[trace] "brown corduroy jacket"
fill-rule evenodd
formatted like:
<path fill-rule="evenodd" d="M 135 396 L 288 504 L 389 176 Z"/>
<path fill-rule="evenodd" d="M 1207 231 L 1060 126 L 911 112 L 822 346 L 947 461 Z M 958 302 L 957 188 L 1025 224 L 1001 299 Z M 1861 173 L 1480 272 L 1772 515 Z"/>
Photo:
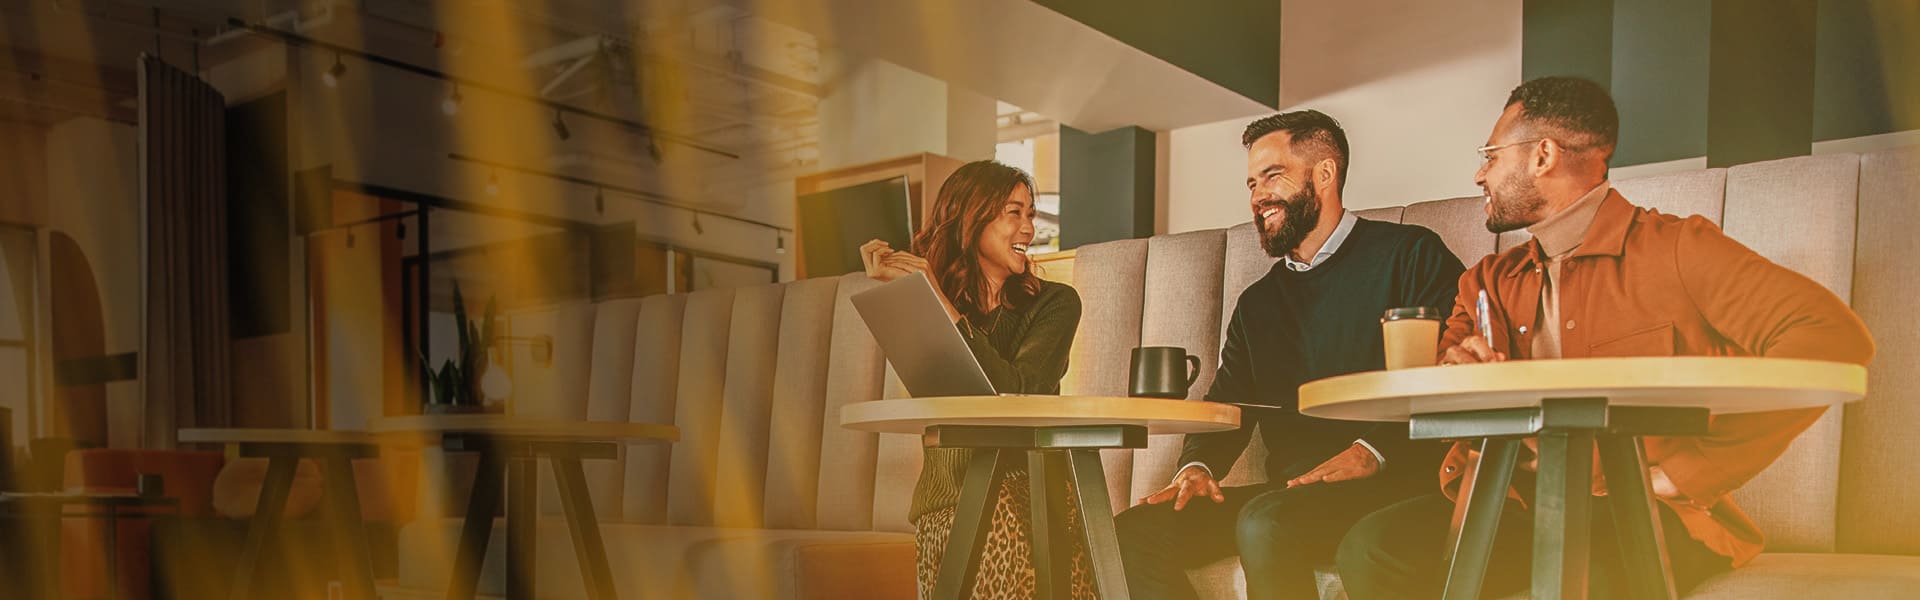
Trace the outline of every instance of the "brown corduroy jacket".
<path fill-rule="evenodd" d="M 1559 334 L 1564 358 L 1650 356 L 1757 356 L 1811 359 L 1867 364 L 1875 350 L 1864 323 L 1842 300 L 1813 280 L 1773 263 L 1725 235 L 1717 226 L 1700 217 L 1679 218 L 1632 205 L 1616 190 L 1605 198 L 1581 244 L 1561 265 Z M 1728 496 L 1778 458 L 1794 438 L 1820 418 L 1825 408 L 1712 416 L 1707 436 L 1644 438 L 1648 463 L 1664 470 L 1682 496 L 1662 501 L 1678 513 L 1690 535 L 1738 566 L 1762 551 L 1765 536 Z M 1464 273 L 1440 349 L 1449 348 L 1477 331 L 1474 312 L 1479 291 L 1488 290 L 1495 348 L 1517 360 L 1529 358 L 1546 263 L 1536 240 L 1482 260 Z M 1461 477 L 1468 471 L 1471 446 L 1459 441 L 1444 460 L 1439 475 L 1443 492 L 1458 501 Z M 1596 467 L 1594 493 L 1604 493 L 1605 485 Z"/>

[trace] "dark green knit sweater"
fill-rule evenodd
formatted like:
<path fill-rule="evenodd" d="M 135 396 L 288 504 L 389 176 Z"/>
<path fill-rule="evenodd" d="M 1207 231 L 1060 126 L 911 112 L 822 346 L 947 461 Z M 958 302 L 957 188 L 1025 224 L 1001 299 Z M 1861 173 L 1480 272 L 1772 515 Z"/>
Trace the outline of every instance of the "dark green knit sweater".
<path fill-rule="evenodd" d="M 1040 292 L 1031 303 L 1017 310 L 997 309 L 973 327 L 963 323 L 960 329 L 989 379 L 999 393 L 1038 394 L 1058 394 L 1082 310 L 1080 298 L 1071 286 L 1043 280 Z M 924 450 L 924 461 L 911 504 L 909 520 L 916 523 L 923 514 L 957 504 L 962 480 L 972 454 L 972 450 L 928 448 Z"/>

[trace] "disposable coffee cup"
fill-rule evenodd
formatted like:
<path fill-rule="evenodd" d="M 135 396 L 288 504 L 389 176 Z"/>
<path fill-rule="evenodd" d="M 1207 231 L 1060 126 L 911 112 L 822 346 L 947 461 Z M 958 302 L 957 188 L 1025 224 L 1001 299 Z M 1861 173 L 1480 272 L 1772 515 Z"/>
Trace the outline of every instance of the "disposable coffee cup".
<path fill-rule="evenodd" d="M 1388 309 L 1381 320 L 1386 369 L 1391 370 L 1430 366 L 1435 365 L 1441 325 L 1444 318 L 1438 311 L 1429 307 L 1405 307 Z"/>

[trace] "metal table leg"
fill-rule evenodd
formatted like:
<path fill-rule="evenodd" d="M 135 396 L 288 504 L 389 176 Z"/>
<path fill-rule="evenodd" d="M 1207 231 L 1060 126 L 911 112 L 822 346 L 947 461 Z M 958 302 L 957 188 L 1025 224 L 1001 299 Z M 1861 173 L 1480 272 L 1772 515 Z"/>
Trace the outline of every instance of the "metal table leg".
<path fill-rule="evenodd" d="M 473 486 L 456 551 L 451 577 L 446 596 L 447 600 L 469 600 L 474 599 L 483 561 L 490 538 L 494 517 L 501 499 L 502 475 L 503 467 L 495 449 L 488 447 L 481 450 Z"/>
<path fill-rule="evenodd" d="M 335 544 L 344 564 L 340 574 L 346 581 L 349 597 L 364 600 L 376 600 L 377 596 L 373 586 L 373 567 L 367 540 L 365 526 L 360 509 L 360 499 L 350 457 L 344 454 L 334 453 L 324 458 L 325 475 L 326 479 L 325 494 L 334 522 L 334 534 Z"/>
<path fill-rule="evenodd" d="M 941 600 L 965 598 L 971 591 L 991 520 L 995 491 L 1002 469 L 1000 465 L 1001 451 L 996 449 L 982 449 L 975 452 L 968 468 L 958 501 L 949 539 L 942 559 L 933 597 Z"/>
<path fill-rule="evenodd" d="M 1053 542 L 1056 525 L 1050 517 L 1051 501 L 1046 451 L 1033 450 L 1027 452 L 1029 481 L 1030 534 L 1031 559 L 1035 572 L 1035 599 L 1048 600 L 1068 591 L 1057 584 L 1060 573 L 1056 569 L 1062 565 L 1055 564 Z"/>
<path fill-rule="evenodd" d="M 1649 485 L 1643 445 L 1639 438 L 1625 435 L 1604 435 L 1599 438 L 1601 457 L 1608 484 L 1610 499 L 1609 506 L 1613 516 L 1625 572 L 1628 579 L 1627 594 L 1635 598 L 1662 598 L 1671 600 L 1676 597 L 1658 511 Z"/>
<path fill-rule="evenodd" d="M 1119 550 L 1111 506 L 1099 449 L 1075 449 L 1070 452 L 1076 499 L 1081 517 L 1098 597 L 1104 600 L 1129 600 L 1130 595 Z"/>
<path fill-rule="evenodd" d="M 1592 429 L 1547 430 L 1539 436 L 1540 456 L 1534 508 L 1532 596 L 1535 600 L 1584 599 L 1587 595 L 1591 520 L 1593 443 L 1594 437 Z"/>
<path fill-rule="evenodd" d="M 1518 439 L 1487 439 L 1482 442 L 1479 460 L 1467 499 L 1466 514 L 1452 554 L 1452 560 L 1443 597 L 1448 600 L 1475 600 L 1479 598 L 1485 572 L 1521 443 Z"/>
<path fill-rule="evenodd" d="M 506 597 L 510 600 L 530 600 L 534 597 L 535 583 L 533 560 L 536 555 L 537 499 L 537 461 L 522 449 L 516 448 L 507 451 L 506 464 L 507 503 L 506 508 Z"/>
<path fill-rule="evenodd" d="M 268 457 L 268 468 L 256 505 L 255 512 L 249 523 L 247 536 L 236 578 L 228 596 L 236 600 L 243 600 L 253 597 L 261 557 L 280 520 L 289 496 L 299 459 L 289 453 Z"/>
<path fill-rule="evenodd" d="M 566 519 L 589 598 L 593 600 L 614 600 L 616 596 L 610 566 L 586 481 L 580 457 L 575 451 L 570 450 L 548 455 L 558 481 Z"/>

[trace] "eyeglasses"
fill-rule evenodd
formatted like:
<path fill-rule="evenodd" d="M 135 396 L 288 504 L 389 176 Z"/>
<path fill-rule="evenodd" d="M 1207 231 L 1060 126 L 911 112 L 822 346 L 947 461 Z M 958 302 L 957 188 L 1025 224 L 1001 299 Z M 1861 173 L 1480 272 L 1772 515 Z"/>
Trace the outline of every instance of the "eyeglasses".
<path fill-rule="evenodd" d="M 1539 142 L 1551 138 L 1535 138 L 1505 144 L 1484 146 L 1477 149 L 1476 152 L 1483 158 L 1483 164 L 1491 161 L 1495 152 L 1504 149 Z"/>

